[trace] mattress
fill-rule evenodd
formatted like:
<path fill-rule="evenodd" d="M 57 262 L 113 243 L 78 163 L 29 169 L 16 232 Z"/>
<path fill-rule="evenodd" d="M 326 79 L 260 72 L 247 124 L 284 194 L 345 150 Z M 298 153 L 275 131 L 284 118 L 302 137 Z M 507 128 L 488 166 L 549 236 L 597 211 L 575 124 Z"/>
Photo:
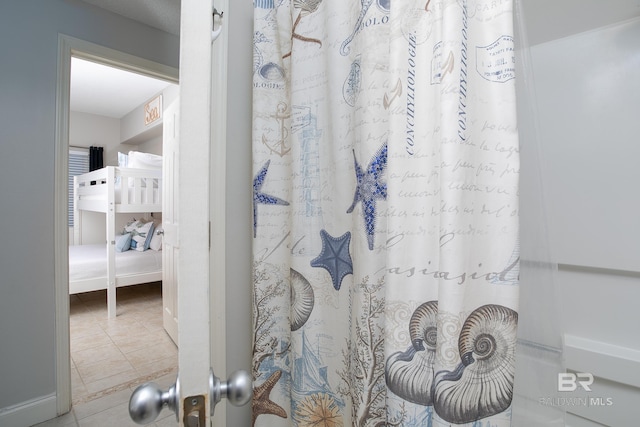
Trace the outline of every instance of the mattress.
<path fill-rule="evenodd" d="M 105 243 L 97 245 L 77 245 L 69 246 L 69 282 L 91 279 L 107 277 L 107 251 Z M 120 253 L 116 253 L 116 276 L 124 276 L 133 274 L 150 273 L 162 271 L 162 252 L 151 250 L 140 252 L 134 250 L 130 250 Z"/>

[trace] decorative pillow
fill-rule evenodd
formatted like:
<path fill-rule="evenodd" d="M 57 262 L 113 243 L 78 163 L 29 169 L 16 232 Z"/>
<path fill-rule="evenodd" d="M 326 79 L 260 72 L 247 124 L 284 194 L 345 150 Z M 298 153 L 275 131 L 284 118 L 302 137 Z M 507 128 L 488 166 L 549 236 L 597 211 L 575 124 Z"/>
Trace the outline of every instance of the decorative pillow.
<path fill-rule="evenodd" d="M 144 246 L 144 250 L 145 250 L 149 249 L 151 241 L 153 237 L 156 225 L 151 220 L 151 225 L 150 230 L 145 241 Z"/>
<path fill-rule="evenodd" d="M 115 243 L 116 241 L 115 248 L 116 252 L 122 252 L 126 251 L 130 249 L 131 241 L 131 233 L 125 233 L 127 234 L 120 235 L 116 235 L 115 238 Z"/>
<path fill-rule="evenodd" d="M 143 251 L 148 249 L 153 235 L 154 227 L 153 221 L 146 221 L 141 219 L 139 220 L 135 220 L 127 225 L 124 230 L 125 233 L 131 233 L 131 237 L 130 248 L 139 251 Z"/>
<path fill-rule="evenodd" d="M 150 243 L 149 248 L 155 251 L 159 251 L 162 250 L 163 229 L 161 226 L 157 226 L 159 227 L 156 227 L 154 232 Z"/>
<path fill-rule="evenodd" d="M 131 250 L 142 251 L 144 251 L 144 241 L 140 242 L 141 238 L 146 240 L 146 238 L 142 238 L 138 236 L 132 236 L 130 247 L 131 247 Z"/>
<path fill-rule="evenodd" d="M 134 228 L 135 228 L 139 221 L 134 218 L 133 221 L 126 223 L 128 224 L 124 227 L 122 235 L 123 234 L 124 234 L 132 232 Z"/>

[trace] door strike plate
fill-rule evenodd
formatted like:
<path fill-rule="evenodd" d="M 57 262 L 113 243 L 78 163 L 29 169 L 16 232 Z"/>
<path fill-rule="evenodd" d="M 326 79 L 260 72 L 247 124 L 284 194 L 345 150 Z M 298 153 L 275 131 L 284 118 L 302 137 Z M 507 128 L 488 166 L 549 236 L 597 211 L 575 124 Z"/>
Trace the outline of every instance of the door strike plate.
<path fill-rule="evenodd" d="M 205 399 L 201 394 L 197 396 L 192 396 L 184 398 L 184 413 L 183 422 L 184 426 L 193 427 L 205 427 L 206 414 Z"/>

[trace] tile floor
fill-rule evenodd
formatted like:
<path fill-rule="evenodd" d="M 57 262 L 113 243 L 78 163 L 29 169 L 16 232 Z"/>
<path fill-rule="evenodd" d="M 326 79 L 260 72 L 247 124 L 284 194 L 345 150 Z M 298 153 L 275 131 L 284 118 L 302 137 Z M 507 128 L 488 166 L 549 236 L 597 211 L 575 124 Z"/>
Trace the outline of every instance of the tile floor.
<path fill-rule="evenodd" d="M 80 427 L 135 426 L 128 416 L 128 401 L 131 394 L 138 385 L 152 380 L 166 390 L 176 379 L 178 360 L 177 347 L 164 330 L 162 324 L 162 308 L 161 283 L 139 285 L 117 289 L 117 318 L 107 319 L 106 292 L 102 291 L 72 295 L 70 302 L 72 409 L 70 413 L 38 425 L 39 427 L 50 426 L 65 427 L 69 426 Z M 152 426 L 176 426 L 174 413 L 164 410 Z"/>

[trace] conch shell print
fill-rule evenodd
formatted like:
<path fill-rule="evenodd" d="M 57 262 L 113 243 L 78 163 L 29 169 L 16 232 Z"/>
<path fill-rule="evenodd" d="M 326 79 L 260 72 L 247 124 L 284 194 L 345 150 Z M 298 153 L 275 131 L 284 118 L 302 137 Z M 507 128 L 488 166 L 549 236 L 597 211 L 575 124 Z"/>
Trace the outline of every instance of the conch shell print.
<path fill-rule="evenodd" d="M 435 354 L 437 330 L 436 325 L 437 301 L 430 301 L 422 304 L 412 314 L 409 325 L 410 335 L 412 345 L 404 352 L 397 352 L 389 357 L 386 364 L 385 375 L 387 384 L 390 390 L 400 397 L 411 402 L 426 406 L 432 406 L 433 402 L 431 392 L 433 381 L 433 370 Z"/>
<path fill-rule="evenodd" d="M 435 411 L 443 420 L 455 424 L 465 424 L 501 413 L 511 405 L 514 381 L 516 334 L 518 315 L 514 310 L 498 305 L 484 305 L 473 311 L 464 322 L 458 341 L 458 347 L 461 363 L 452 371 L 441 371 L 434 374 L 435 344 L 435 323 L 438 302 L 430 301 L 417 308 L 410 321 L 410 330 L 412 345 L 407 351 L 395 353 L 388 358 L 385 371 L 388 386 L 391 391 L 405 400 L 426 406 L 433 406 Z"/>
<path fill-rule="evenodd" d="M 498 305 L 485 305 L 475 310 L 464 323 L 459 340 L 459 350 L 462 362 L 454 372 L 440 372 L 436 374 L 435 382 L 434 409 L 442 419 L 452 423 L 459 424 L 470 422 L 494 415 L 504 411 L 510 406 L 512 399 L 515 368 L 516 331 L 518 315 L 514 310 Z"/>
<path fill-rule="evenodd" d="M 300 329 L 307 321 L 314 307 L 314 294 L 313 289 L 309 282 L 304 276 L 294 269 L 290 269 L 291 287 L 290 286 L 291 296 L 291 311 L 290 315 L 291 325 L 291 330 L 294 331 Z"/>

